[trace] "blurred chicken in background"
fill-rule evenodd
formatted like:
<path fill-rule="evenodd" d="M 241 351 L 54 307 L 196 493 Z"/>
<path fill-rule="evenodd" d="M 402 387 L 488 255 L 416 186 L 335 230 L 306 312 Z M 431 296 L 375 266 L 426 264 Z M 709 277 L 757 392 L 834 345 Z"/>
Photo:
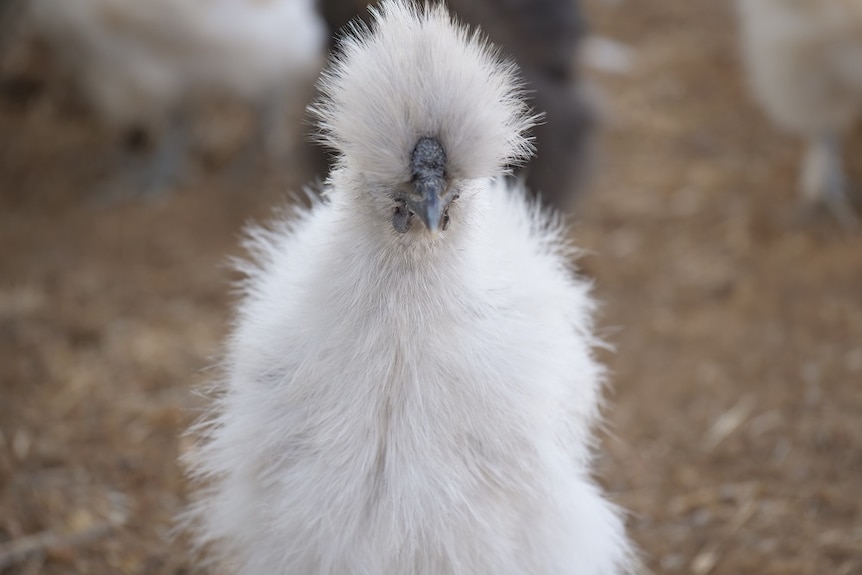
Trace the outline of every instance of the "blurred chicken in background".
<path fill-rule="evenodd" d="M 0 50 L 2 50 L 8 40 L 12 29 L 24 4 L 24 0 L 0 0 Z"/>
<path fill-rule="evenodd" d="M 809 206 L 824 205 L 847 228 L 858 228 L 858 219 L 851 206 L 841 155 L 841 138 L 862 115 L 862 0 L 739 0 L 743 53 L 755 97 L 778 125 L 807 139 L 808 143 L 800 174 L 800 187 L 803 198 Z"/>
<path fill-rule="evenodd" d="M 284 154 L 293 132 L 298 132 L 298 121 L 289 126 L 285 121 L 285 111 L 298 107 L 297 98 L 307 99 L 323 61 L 327 32 L 311 0 L 27 0 L 26 21 L 32 34 L 52 47 L 64 67 L 69 71 L 95 112 L 113 128 L 142 127 L 154 135 L 154 149 L 145 162 L 124 166 L 133 187 L 150 193 L 172 187 L 185 170 L 189 141 L 189 120 L 191 108 L 204 95 L 226 95 L 245 102 L 255 109 L 258 128 L 256 145 L 272 159 Z"/>
<path fill-rule="evenodd" d="M 578 0 L 445 0 L 448 7 L 460 20 L 477 27 L 519 65 L 531 97 L 530 106 L 544 114 L 543 121 L 533 131 L 537 150 L 535 158 L 524 169 L 527 188 L 540 195 L 545 203 L 564 211 L 570 211 L 588 166 L 593 128 L 595 123 L 593 109 L 578 68 L 579 51 L 586 34 L 586 26 Z M 355 18 L 367 15 L 368 0 L 323 0 L 319 6 L 336 42 L 339 30 Z"/>

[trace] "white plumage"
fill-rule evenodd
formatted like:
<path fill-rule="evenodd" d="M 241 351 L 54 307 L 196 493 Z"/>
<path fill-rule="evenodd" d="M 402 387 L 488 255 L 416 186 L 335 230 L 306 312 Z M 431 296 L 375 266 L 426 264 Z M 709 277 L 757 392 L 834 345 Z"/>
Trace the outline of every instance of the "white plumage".
<path fill-rule="evenodd" d="M 804 199 L 811 202 L 824 203 L 846 224 L 853 225 L 856 219 L 848 204 L 841 158 L 840 139 L 862 115 L 862 0 L 739 0 L 743 50 L 753 92 L 777 125 L 808 139 L 808 147 L 800 176 L 800 186 Z"/>
<path fill-rule="evenodd" d="M 212 415 L 200 428 L 205 440 L 189 459 L 193 476 L 206 483 L 190 516 L 200 544 L 232 572 L 248 575 L 614 575 L 630 572 L 630 553 L 621 517 L 590 477 L 592 430 L 598 419 L 603 368 L 594 360 L 590 287 L 570 271 L 568 248 L 559 225 L 500 177 L 505 164 L 522 159 L 530 148 L 521 133 L 531 124 L 514 81 L 514 68 L 501 62 L 479 38 L 454 24 L 442 7 L 421 9 L 388 0 L 375 17 L 374 31 L 345 39 L 343 54 L 323 81 L 325 100 L 316 108 L 328 141 L 341 155 L 322 202 L 267 229 L 253 229 L 248 243 L 255 260 L 242 268 L 248 274 L 233 333 L 228 341 L 223 388 Z"/>
<path fill-rule="evenodd" d="M 268 105 L 272 112 L 264 121 L 272 141 L 281 137 L 276 122 L 284 100 L 308 90 L 322 63 L 327 31 L 311 0 L 27 0 L 28 19 L 36 34 L 48 40 L 74 75 L 94 109 L 110 124 L 122 127 L 135 124 L 170 132 L 182 127 L 182 115 L 190 100 L 204 94 L 221 93 L 240 98 L 264 110 Z M 166 138 L 182 139 L 182 134 L 169 134 Z"/>

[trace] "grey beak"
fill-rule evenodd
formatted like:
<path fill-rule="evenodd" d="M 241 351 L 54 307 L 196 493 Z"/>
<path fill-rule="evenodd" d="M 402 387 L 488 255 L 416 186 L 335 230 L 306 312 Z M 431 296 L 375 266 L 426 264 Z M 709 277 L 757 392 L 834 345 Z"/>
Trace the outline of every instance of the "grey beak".
<path fill-rule="evenodd" d="M 449 202 L 449 198 L 444 199 L 446 188 L 445 179 L 436 177 L 424 178 L 413 183 L 415 194 L 410 194 L 406 199 L 406 203 L 409 209 L 420 218 L 427 229 L 433 233 L 441 229 L 445 210 Z"/>
<path fill-rule="evenodd" d="M 407 193 L 404 200 L 410 210 L 420 218 L 427 229 L 432 233 L 440 230 L 443 226 L 443 221 L 448 205 L 452 199 L 452 194 L 447 193 L 446 174 L 446 155 L 440 142 L 434 137 L 424 137 L 419 139 L 411 155 L 412 187 L 412 193 Z"/>

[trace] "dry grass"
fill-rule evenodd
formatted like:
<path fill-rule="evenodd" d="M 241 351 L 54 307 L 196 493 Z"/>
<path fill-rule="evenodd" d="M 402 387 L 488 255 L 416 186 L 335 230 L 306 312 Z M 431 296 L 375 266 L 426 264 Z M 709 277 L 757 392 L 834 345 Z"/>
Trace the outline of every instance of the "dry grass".
<path fill-rule="evenodd" d="M 862 574 L 862 237 L 847 237 L 826 222 L 803 229 L 786 224 L 793 209 L 797 142 L 774 132 L 746 97 L 735 52 L 733 19 L 726 2 L 668 0 L 604 2 L 588 2 L 595 30 L 633 46 L 637 57 L 630 75 L 601 77 L 610 116 L 599 174 L 582 206 L 576 236 L 593 253 L 582 262 L 604 302 L 602 325 L 618 351 L 605 357 L 615 372 L 609 414 L 613 434 L 606 438 L 600 463 L 605 485 L 631 513 L 630 528 L 654 573 L 708 575 Z M 209 176 L 160 201 L 101 205 L 92 201 L 91 189 L 102 173 L 109 144 L 84 114 L 38 92 L 25 103 L 7 93 L 0 98 L 0 508 L 0 573 L 174 574 L 195 572 L 182 544 L 171 535 L 171 519 L 184 501 L 184 484 L 175 460 L 185 444 L 181 434 L 199 406 L 192 387 L 204 381 L 225 329 L 229 298 L 224 256 L 235 252 L 238 229 L 247 218 L 265 213 L 282 187 L 263 179 L 244 192 L 224 190 Z M 862 182 L 862 164 L 857 160 L 853 174 Z"/>

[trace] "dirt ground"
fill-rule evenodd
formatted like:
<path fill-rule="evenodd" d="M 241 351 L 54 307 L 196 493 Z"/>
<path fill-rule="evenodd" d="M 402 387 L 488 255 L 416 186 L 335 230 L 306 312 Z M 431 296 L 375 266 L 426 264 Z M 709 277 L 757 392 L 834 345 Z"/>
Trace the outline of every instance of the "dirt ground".
<path fill-rule="evenodd" d="M 617 349 L 603 356 L 614 372 L 600 466 L 602 480 L 616 501 L 630 511 L 629 528 L 654 573 L 706 575 L 850 575 L 862 573 L 862 234 L 846 235 L 828 220 L 803 226 L 792 223 L 799 142 L 776 132 L 748 99 L 740 74 L 730 3 L 711 0 L 592 0 L 588 5 L 594 31 L 631 46 L 635 57 L 629 74 L 596 76 L 605 99 L 606 127 L 594 178 L 579 207 L 575 237 L 589 252 L 581 262 L 602 301 L 602 333 Z M 111 142 L 88 115 L 25 83 L 0 93 L 0 574 L 173 574 L 198 572 L 170 529 L 186 495 L 177 457 L 189 441 L 181 435 L 201 404 L 192 390 L 206 380 L 225 331 L 231 298 L 225 257 L 238 253 L 237 238 L 243 222 L 266 214 L 288 185 L 281 179 L 260 177 L 240 191 L 208 172 L 159 200 L 107 203 L 94 199 L 93 186 L 102 179 Z M 857 136 L 848 151 L 854 178 L 862 183 L 862 138 Z"/>

